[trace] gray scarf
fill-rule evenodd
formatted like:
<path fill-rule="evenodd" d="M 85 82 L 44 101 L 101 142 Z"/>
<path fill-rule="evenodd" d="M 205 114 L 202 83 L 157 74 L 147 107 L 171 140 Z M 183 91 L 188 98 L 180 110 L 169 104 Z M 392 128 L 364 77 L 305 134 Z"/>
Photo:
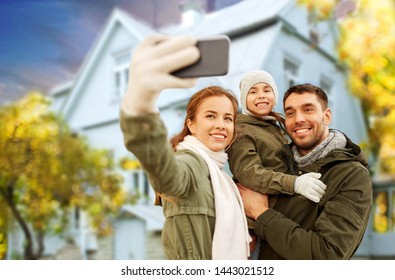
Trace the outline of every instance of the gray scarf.
<path fill-rule="evenodd" d="M 305 156 L 301 156 L 297 149 L 298 148 L 294 145 L 292 149 L 294 156 L 294 158 L 299 168 L 310 164 L 317 160 L 317 159 L 325 157 L 328 153 L 335 149 L 340 148 L 345 148 L 347 141 L 344 135 L 340 131 L 334 130 L 330 130 L 329 136 L 321 143 Z"/>

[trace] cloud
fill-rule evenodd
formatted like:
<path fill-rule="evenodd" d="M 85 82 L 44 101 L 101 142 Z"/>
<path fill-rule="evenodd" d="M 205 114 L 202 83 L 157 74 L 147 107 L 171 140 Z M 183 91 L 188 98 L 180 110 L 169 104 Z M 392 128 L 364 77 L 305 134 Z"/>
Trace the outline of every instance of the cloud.
<path fill-rule="evenodd" d="M 34 65 L 25 65 L 16 70 L 14 69 L 7 69 L 0 67 L 0 82 L 1 86 L 0 91 L 0 103 L 2 103 L 18 99 L 30 91 L 35 90 L 39 91 L 45 94 L 55 86 L 68 80 L 72 80 L 74 76 L 72 73 L 66 72 L 60 67 L 51 67 L 49 70 L 45 67 L 37 67 Z"/>
<path fill-rule="evenodd" d="M 18 84 L 4 84 L 0 83 L 0 106 L 7 103 L 12 102 L 25 96 L 26 92 L 26 90 L 22 85 Z M 9 92 L 13 92 L 10 95 Z"/>

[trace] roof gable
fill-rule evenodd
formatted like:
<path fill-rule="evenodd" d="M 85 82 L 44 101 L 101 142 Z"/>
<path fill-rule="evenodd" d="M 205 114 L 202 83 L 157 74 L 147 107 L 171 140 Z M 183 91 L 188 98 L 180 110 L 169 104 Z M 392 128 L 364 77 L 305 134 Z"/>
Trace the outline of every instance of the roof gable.
<path fill-rule="evenodd" d="M 102 51 L 118 24 L 124 27 L 131 35 L 139 41 L 141 41 L 149 35 L 155 33 L 155 31 L 143 24 L 133 19 L 120 9 L 116 8 L 111 14 L 104 28 L 100 33 L 95 43 L 94 43 L 76 76 L 77 77 L 72 87 L 68 97 L 61 110 L 66 119 L 70 116 L 72 110 L 81 93 L 84 92 L 81 89 L 95 64 L 97 60 L 101 59 L 100 55 Z"/>

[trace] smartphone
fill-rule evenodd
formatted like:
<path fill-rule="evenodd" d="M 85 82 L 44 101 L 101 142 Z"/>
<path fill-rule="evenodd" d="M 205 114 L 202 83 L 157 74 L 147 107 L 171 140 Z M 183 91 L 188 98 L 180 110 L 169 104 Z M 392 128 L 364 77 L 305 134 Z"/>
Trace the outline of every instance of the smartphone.
<path fill-rule="evenodd" d="M 197 45 L 196 45 L 200 52 L 200 56 L 199 60 L 195 63 L 184 68 L 177 70 L 171 74 L 181 78 L 194 78 L 201 77 L 218 76 L 227 75 L 229 68 L 229 56 L 230 40 L 228 36 L 224 35 L 216 35 L 214 36 L 206 37 L 198 39 Z"/>

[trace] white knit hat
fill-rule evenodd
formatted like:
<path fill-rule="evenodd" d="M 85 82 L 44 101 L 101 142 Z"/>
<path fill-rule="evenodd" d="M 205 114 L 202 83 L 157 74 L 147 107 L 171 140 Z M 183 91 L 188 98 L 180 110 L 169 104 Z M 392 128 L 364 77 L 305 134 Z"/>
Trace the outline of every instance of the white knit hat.
<path fill-rule="evenodd" d="M 278 97 L 278 92 L 276 84 L 273 79 L 271 75 L 267 72 L 262 70 L 257 70 L 252 72 L 251 72 L 246 75 L 241 79 L 239 87 L 240 87 L 240 98 L 242 109 L 242 113 L 245 114 L 252 114 L 248 111 L 247 107 L 247 103 L 246 101 L 248 92 L 251 87 L 258 83 L 265 83 L 269 85 L 272 89 L 274 94 L 274 106 L 276 105 Z"/>

